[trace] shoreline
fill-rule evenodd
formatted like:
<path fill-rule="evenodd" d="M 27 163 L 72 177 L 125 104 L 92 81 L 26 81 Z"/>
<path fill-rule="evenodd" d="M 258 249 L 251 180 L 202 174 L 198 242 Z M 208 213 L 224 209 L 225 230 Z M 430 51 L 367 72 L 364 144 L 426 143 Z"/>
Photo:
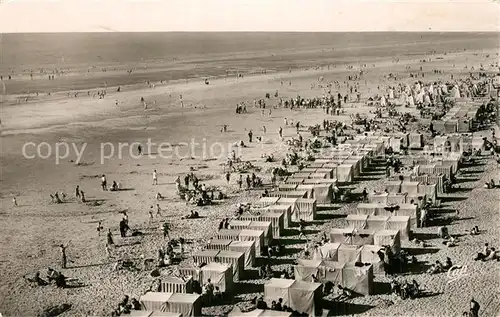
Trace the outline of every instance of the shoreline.
<path fill-rule="evenodd" d="M 10 105 L 3 105 L 0 132 L 0 136 L 13 135 L 18 131 L 24 134 L 29 133 L 35 133 L 54 128 L 61 128 L 68 124 L 87 124 L 91 122 L 98 122 L 97 115 L 104 120 L 111 119 L 117 117 L 158 115 L 158 112 L 171 111 L 177 112 L 182 111 L 188 112 L 193 109 L 190 105 L 189 94 L 193 92 L 217 90 L 227 87 L 232 87 L 265 81 L 298 80 L 305 76 L 313 77 L 318 76 L 332 77 L 342 81 L 343 75 L 356 73 L 359 66 L 353 69 L 347 69 L 350 64 L 346 63 L 336 67 L 320 66 L 295 69 L 290 71 L 245 74 L 243 78 L 225 77 L 226 76 L 210 79 L 210 85 L 205 85 L 202 78 L 191 79 L 187 84 L 184 80 L 173 81 L 162 84 L 158 82 L 154 89 L 147 87 L 145 83 L 121 86 L 121 92 L 116 92 L 118 86 L 107 86 L 108 95 L 103 99 L 92 98 L 86 95 L 87 90 L 72 90 L 71 93 L 79 93 L 83 95 L 77 98 L 68 97 L 69 92 L 59 92 L 47 98 L 41 97 L 39 101 L 35 100 L 18 104 L 11 101 Z M 365 62 L 368 75 L 372 72 L 379 72 L 383 69 L 401 68 L 405 65 L 415 65 L 423 55 L 417 55 L 402 59 L 397 63 L 381 58 L 369 59 Z M 157 98 L 159 102 L 159 106 L 143 111 L 139 99 L 144 95 L 148 104 Z M 455 53 L 446 55 L 447 59 L 459 59 L 464 54 Z M 181 109 L 179 97 L 180 93 L 184 95 L 185 107 Z M 227 108 L 233 105 L 210 105 L 210 108 Z M 401 80 L 411 82 L 412 78 L 402 78 Z M 401 72 L 405 73 L 417 70 L 406 70 L 402 69 Z M 119 100 L 119 107 L 115 107 L 115 100 Z M 284 97 L 294 96 L 285 92 Z M 24 114 L 32 114 L 28 119 Z M 467 54 L 478 54 L 473 51 Z M 384 86 L 391 83 L 382 83 Z M 271 100 L 273 104 L 277 100 Z M 281 89 L 288 87 L 277 87 Z M 20 111 L 22 115 L 18 116 Z"/>

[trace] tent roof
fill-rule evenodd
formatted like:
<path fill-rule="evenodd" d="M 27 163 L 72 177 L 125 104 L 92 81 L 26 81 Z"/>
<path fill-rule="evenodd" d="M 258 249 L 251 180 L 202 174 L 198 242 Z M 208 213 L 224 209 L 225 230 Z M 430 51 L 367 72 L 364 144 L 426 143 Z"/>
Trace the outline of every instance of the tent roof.
<path fill-rule="evenodd" d="M 242 252 L 234 251 L 230 251 L 222 250 L 218 253 L 217 257 L 237 258 L 243 257 L 244 255 L 244 253 Z"/>
<path fill-rule="evenodd" d="M 326 243 L 318 248 L 321 250 L 324 251 L 332 250 L 336 250 L 340 247 L 340 243 Z"/>
<path fill-rule="evenodd" d="M 251 240 L 253 241 L 248 240 L 250 241 L 234 241 L 229 245 L 233 246 L 250 247 L 254 245 L 255 243 L 255 241 Z"/>
<path fill-rule="evenodd" d="M 202 250 L 195 253 L 194 256 L 200 256 L 213 257 L 217 256 L 217 254 L 221 251 L 217 250 Z"/>
<path fill-rule="evenodd" d="M 370 203 L 359 203 L 357 206 L 358 209 L 369 208 L 374 208 L 386 206 L 384 204 Z"/>
<path fill-rule="evenodd" d="M 230 226 L 244 226 L 248 227 L 250 225 L 251 221 L 239 220 L 231 220 L 229 223 Z"/>
<path fill-rule="evenodd" d="M 398 234 L 399 230 L 380 230 L 376 232 L 375 231 L 375 235 L 390 235 L 388 236 L 394 235 L 394 236 Z"/>
<path fill-rule="evenodd" d="M 182 315 L 181 313 L 167 312 L 153 311 L 151 315 L 148 317 L 181 317 Z"/>
<path fill-rule="evenodd" d="M 272 278 L 266 282 L 265 285 L 265 286 L 269 287 L 280 288 L 290 288 L 295 282 L 295 280 L 290 279 Z"/>
<path fill-rule="evenodd" d="M 348 249 L 351 250 L 356 250 L 360 249 L 360 246 L 356 245 L 345 244 L 341 244 L 338 249 L 341 250 L 341 249 L 344 250 Z"/>
<path fill-rule="evenodd" d="M 200 269 L 203 271 L 210 271 L 223 272 L 228 270 L 231 269 L 231 265 L 227 264 L 220 263 L 214 262 L 212 262 L 207 264 Z"/>
<path fill-rule="evenodd" d="M 324 262 L 321 260 L 315 260 L 301 259 L 297 259 L 297 261 L 298 265 L 302 266 L 311 267 L 318 267 Z"/>
<path fill-rule="evenodd" d="M 234 240 L 226 239 L 212 239 L 209 244 L 212 245 L 229 245 Z"/>
<path fill-rule="evenodd" d="M 365 222 L 368 218 L 368 215 L 362 215 L 351 214 L 347 215 L 346 219 L 347 221 L 352 220 L 365 220 Z"/>
<path fill-rule="evenodd" d="M 140 300 L 143 301 L 148 301 L 163 302 L 167 302 L 170 298 L 172 295 L 172 293 L 162 292 L 148 292 L 145 294 L 140 296 Z"/>
<path fill-rule="evenodd" d="M 262 310 L 260 315 L 258 316 L 261 317 L 289 317 L 293 315 L 289 312 L 278 311 L 272 310 Z"/>
<path fill-rule="evenodd" d="M 281 204 L 277 203 L 279 204 L 274 205 L 269 207 L 269 210 L 281 210 L 285 211 L 291 208 L 289 205 Z"/>
<path fill-rule="evenodd" d="M 296 203 L 298 199 L 299 198 L 287 197 L 280 197 L 278 201 L 279 204 L 285 204 Z"/>
<path fill-rule="evenodd" d="M 177 293 L 172 293 L 171 296 L 168 301 L 170 302 L 181 303 L 193 303 L 197 301 L 200 297 L 201 296 L 197 294 Z"/>
<path fill-rule="evenodd" d="M 132 310 L 128 316 L 135 317 L 150 317 L 153 312 L 152 311 L 136 310 Z"/>
<path fill-rule="evenodd" d="M 299 202 L 312 203 L 316 202 L 316 199 L 304 198 L 298 198 L 297 201 Z"/>
<path fill-rule="evenodd" d="M 261 227 L 265 227 L 272 226 L 272 223 L 269 221 L 252 221 L 250 224 L 250 226 Z"/>
<path fill-rule="evenodd" d="M 241 230 L 235 229 L 221 229 L 218 231 L 218 235 L 231 235 L 238 236 L 240 234 Z"/>
<path fill-rule="evenodd" d="M 323 285 L 320 283 L 309 282 L 296 280 L 292 285 L 291 288 L 294 289 L 299 289 L 303 290 L 314 291 L 321 287 Z"/>
<path fill-rule="evenodd" d="M 240 235 L 243 236 L 251 236 L 258 237 L 264 234 L 264 231 L 262 230 L 247 229 L 244 229 L 240 230 Z"/>
<path fill-rule="evenodd" d="M 367 219 L 367 221 L 386 221 L 391 217 L 387 216 L 379 216 L 369 215 Z"/>
<path fill-rule="evenodd" d="M 183 277 L 171 276 L 162 276 L 161 279 L 162 282 L 173 283 L 179 284 L 183 284 L 188 282 L 193 278 L 190 276 Z"/>
<path fill-rule="evenodd" d="M 371 251 L 376 252 L 383 249 L 381 246 L 373 245 L 363 245 L 362 248 L 362 250 L 367 251 Z"/>
<path fill-rule="evenodd" d="M 408 216 L 391 216 L 389 220 L 390 221 L 395 221 L 408 222 L 410 221 L 410 217 Z"/>
<path fill-rule="evenodd" d="M 331 233 L 338 233 L 342 234 L 347 233 L 352 233 L 354 229 L 352 228 L 332 228 L 330 232 Z"/>

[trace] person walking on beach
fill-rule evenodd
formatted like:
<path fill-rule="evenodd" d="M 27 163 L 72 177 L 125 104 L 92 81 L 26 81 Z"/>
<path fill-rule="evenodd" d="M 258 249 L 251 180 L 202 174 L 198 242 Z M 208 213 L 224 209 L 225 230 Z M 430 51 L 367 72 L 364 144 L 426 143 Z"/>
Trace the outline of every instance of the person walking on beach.
<path fill-rule="evenodd" d="M 101 184 L 102 190 L 106 191 L 107 189 L 107 181 L 105 175 L 103 174 L 101 178 Z"/>
<path fill-rule="evenodd" d="M 16 197 L 13 197 L 12 202 L 13 200 L 13 205 L 14 207 L 18 207 L 17 201 Z"/>
<path fill-rule="evenodd" d="M 79 199 L 81 196 L 80 197 L 80 192 L 79 185 L 77 185 L 75 189 L 75 198 Z"/>
<path fill-rule="evenodd" d="M 158 181 L 156 168 L 153 172 L 153 185 L 158 185 Z"/>
<path fill-rule="evenodd" d="M 107 240 L 106 244 L 109 245 L 114 245 L 114 242 L 111 230 L 109 229 L 108 228 L 107 236 Z"/>
<path fill-rule="evenodd" d="M 158 216 L 162 217 L 160 205 L 158 204 L 156 205 L 157 209 L 156 215 L 158 218 Z"/>

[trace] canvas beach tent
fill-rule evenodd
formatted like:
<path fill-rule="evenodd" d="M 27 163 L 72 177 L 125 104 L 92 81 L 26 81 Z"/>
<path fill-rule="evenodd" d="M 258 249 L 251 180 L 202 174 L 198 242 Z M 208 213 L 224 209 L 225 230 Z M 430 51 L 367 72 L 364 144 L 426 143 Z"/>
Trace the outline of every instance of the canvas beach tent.
<path fill-rule="evenodd" d="M 255 248 L 256 256 L 260 256 L 264 251 L 264 231 L 261 230 L 243 229 L 239 231 L 238 239 L 236 240 L 243 241 L 254 241 L 255 243 Z"/>
<path fill-rule="evenodd" d="M 234 283 L 233 280 L 233 270 L 231 265 L 220 263 L 211 262 L 201 267 L 183 267 L 179 268 L 179 272 L 186 275 L 193 275 L 193 279 L 197 281 L 202 285 L 205 285 L 209 278 L 213 285 L 219 287 L 222 292 L 230 291 L 232 288 Z"/>
<path fill-rule="evenodd" d="M 348 228 L 341 229 L 335 228 L 330 230 L 330 242 L 332 243 L 351 244 L 355 245 L 374 244 L 374 235 L 375 231 L 369 230 Z"/>
<path fill-rule="evenodd" d="M 175 293 L 193 293 L 193 280 L 192 276 L 177 277 L 171 276 L 163 276 L 160 280 L 160 292 Z"/>
<path fill-rule="evenodd" d="M 128 314 L 124 316 L 139 317 L 181 317 L 182 315 L 181 313 L 167 312 L 154 311 L 138 310 L 133 310 Z"/>
<path fill-rule="evenodd" d="M 144 310 L 166 312 L 179 313 L 182 317 L 199 316 L 201 315 L 201 299 L 200 295 L 196 294 L 167 293 L 160 292 L 148 292 L 141 296 L 139 301 Z"/>
<path fill-rule="evenodd" d="M 255 241 L 232 241 L 229 246 L 228 249 L 230 251 L 242 252 L 244 255 L 244 267 L 246 268 L 250 268 L 254 266 L 256 255 L 255 245 Z"/>
<path fill-rule="evenodd" d="M 263 310 L 261 309 L 256 309 L 249 312 L 244 312 L 246 313 L 241 312 L 241 311 L 238 306 L 234 306 L 233 310 L 229 313 L 228 317 L 291 317 L 292 313 L 288 312 L 272 310 L 268 309 Z"/>
<path fill-rule="evenodd" d="M 320 313 L 318 305 L 321 297 L 322 285 L 321 283 L 314 283 L 285 279 L 279 279 L 273 278 L 265 283 L 264 288 L 264 300 L 270 305 L 272 301 L 276 300 L 279 298 L 283 298 L 283 304 L 300 313 L 310 316 L 316 316 Z"/>

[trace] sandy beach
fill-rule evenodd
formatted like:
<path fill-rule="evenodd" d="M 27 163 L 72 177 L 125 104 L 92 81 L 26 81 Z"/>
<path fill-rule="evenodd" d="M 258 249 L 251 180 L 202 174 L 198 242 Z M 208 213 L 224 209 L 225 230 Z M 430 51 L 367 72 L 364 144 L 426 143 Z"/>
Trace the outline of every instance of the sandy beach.
<path fill-rule="evenodd" d="M 238 149 L 242 159 L 260 168 L 258 174 L 266 184 L 270 182 L 270 170 L 281 162 L 289 147 L 278 136 L 279 127 L 284 128 L 284 140 L 296 136 L 296 128 L 284 126 L 284 118 L 302 124 L 304 138 L 312 137 L 305 127 L 321 123 L 325 119 L 350 123 L 350 115 L 358 113 L 374 118 L 373 108 L 366 105 L 367 99 L 396 83 L 413 83 L 408 73 L 417 72 L 422 65 L 426 81 L 448 80 L 452 73 L 456 78 L 467 77 L 473 66 L 478 70 L 498 61 L 498 49 L 484 49 L 478 44 L 477 48 L 448 54 L 400 56 L 357 56 L 331 66 L 329 58 L 318 59 L 318 50 L 282 55 L 291 61 L 300 54 L 300 64 L 290 72 L 287 67 L 265 73 L 254 70 L 242 77 L 206 74 L 198 69 L 189 69 L 174 65 L 161 65 L 135 72 L 133 83 L 127 81 L 125 64 L 118 65 L 116 73 L 87 75 L 86 68 L 74 68 L 72 89 L 55 90 L 50 96 L 41 92 L 61 85 L 46 81 L 39 85 L 40 94 L 22 92 L 24 88 L 33 85 L 28 77 L 18 78 L 11 86 L 13 94 L 4 93 L 1 115 L 0 192 L 0 238 L 2 242 L 0 268 L 0 313 L 5 316 L 36 316 L 47 306 L 70 302 L 72 309 L 60 316 L 107 316 L 125 294 L 138 298 L 154 281 L 148 272 L 112 271 L 113 263 L 105 254 L 106 235 L 95 232 L 99 220 L 106 229 L 111 229 L 119 246 L 113 252 L 113 258 L 156 258 L 157 249 L 163 244 L 161 226 L 164 221 L 170 222 L 172 238 L 187 238 L 186 260 L 215 234 L 220 219 L 233 216 L 237 203 L 256 201 L 263 190 L 238 191 L 236 172 L 228 185 L 225 180 L 223 167 L 236 142 L 242 140 L 249 146 Z M 450 283 L 445 274 L 429 275 L 424 273 L 407 276 L 438 295 L 412 300 L 402 300 L 393 295 L 380 294 L 352 299 L 350 303 L 365 307 L 358 314 L 368 316 L 456 316 L 467 310 L 470 296 L 482 304 L 482 316 L 498 316 L 500 309 L 500 267 L 498 262 L 476 262 L 472 259 L 485 243 L 500 248 L 499 189 L 484 189 L 484 183 L 491 179 L 499 180 L 498 164 L 489 156 L 483 155 L 478 166 L 468 167 L 459 177 L 462 190 L 443 200 L 444 211 L 459 211 L 459 216 L 448 224 L 450 232 L 460 235 L 477 224 L 483 232 L 480 236 L 462 236 L 456 247 L 446 248 L 437 237 L 427 240 L 427 244 L 439 251 L 416 256 L 419 260 L 432 262 L 450 257 L 457 263 L 467 266 L 467 275 Z M 279 98 L 324 96 L 329 89 L 324 83 L 338 81 L 341 88 L 331 87 L 331 93 L 347 94 L 346 77 L 358 72 L 360 63 L 367 64 L 365 74 L 358 84 L 362 103 L 350 101 L 342 107 L 346 113 L 336 116 L 328 115 L 321 109 L 295 109 L 273 108 L 269 116 L 269 106 L 278 106 Z M 175 179 L 194 171 L 202 183 L 219 188 L 229 197 L 213 206 L 198 207 L 186 204 L 176 193 Z M 58 247 L 62 243 L 68 243 L 69 268 L 62 270 L 68 278 L 80 281 L 85 287 L 62 289 L 52 286 L 33 288 L 28 286 L 22 276 L 49 267 L 60 268 Z M 356 204 L 336 204 L 335 208 L 320 211 L 323 217 L 309 226 L 308 239 L 314 239 L 331 228 L 345 226 L 344 217 Z M 263 280 L 241 281 L 231 304 L 243 305 L 263 290 Z M 131 228 L 145 232 L 143 237 L 120 239 L 118 229 L 122 209 L 127 211 Z M 377 175 L 351 185 L 358 194 L 364 188 L 384 190 L 384 175 Z M 159 202 L 163 214 L 150 224 L 148 210 L 157 203 L 154 196 L 159 192 L 166 198 Z M 101 190 L 99 177 L 104 174 L 109 182 L 118 181 L 124 190 L 113 192 Z M 273 261 L 273 269 L 289 268 L 291 259 L 300 258 L 302 251 Z M 174 67 L 192 79 L 160 80 L 162 72 L 169 71 Z M 224 315 L 231 311 L 231 305 L 203 308 L 204 315 Z M 57 191 L 66 193 L 69 198 L 62 204 L 51 204 L 49 195 Z M 264 116 L 253 100 L 263 99 L 267 92 L 271 94 Z M 75 185 L 80 185 L 89 203 L 84 204 L 74 200 Z M 235 114 L 236 103 L 246 103 L 248 114 Z M 105 99 L 100 99 L 93 93 L 104 88 L 102 82 L 108 80 Z M 262 138 L 262 142 L 247 143 L 249 130 Z M 192 210 L 198 211 L 202 219 L 180 219 Z M 437 226 L 416 229 L 419 234 L 435 233 Z M 252 65 L 252 56 L 239 53 L 244 65 Z M 263 162 L 263 154 L 274 154 L 276 162 Z M 302 250 L 304 243 L 291 243 L 285 248 Z M 152 170 L 158 170 L 158 185 L 152 185 Z M 419 114 L 414 108 L 397 107 L 398 111 Z M 162 276 L 175 271 L 175 266 L 161 269 Z M 138 156 L 135 141 L 144 147 L 144 155 Z M 218 67 L 227 61 L 222 57 L 209 67 Z M 388 73 L 398 74 L 397 81 L 387 78 Z M 12 197 L 16 197 L 18 207 L 12 207 Z M 228 126 L 228 132 L 221 132 L 223 124 Z M 412 247 L 411 242 L 405 241 L 403 247 Z M 167 144 L 171 152 L 162 153 Z M 293 241 L 298 234 L 285 237 Z M 433 73 L 434 69 L 443 70 L 442 74 Z M 118 144 L 124 144 L 120 154 Z M 155 144 L 146 149 L 147 142 Z M 141 98 L 148 104 L 146 110 Z M 154 83 L 154 88 L 144 82 Z M 69 144 L 68 148 L 57 143 Z"/>

